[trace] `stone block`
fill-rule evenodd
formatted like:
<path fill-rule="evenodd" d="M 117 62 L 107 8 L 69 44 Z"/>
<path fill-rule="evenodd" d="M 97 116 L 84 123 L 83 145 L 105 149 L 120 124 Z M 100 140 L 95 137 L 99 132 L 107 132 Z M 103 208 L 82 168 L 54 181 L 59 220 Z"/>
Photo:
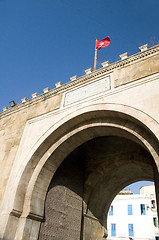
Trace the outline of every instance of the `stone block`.
<path fill-rule="evenodd" d="M 76 75 L 72 77 L 69 79 L 72 81 L 77 80 L 77 75 Z"/>
<path fill-rule="evenodd" d="M 87 69 L 85 71 L 86 75 L 91 73 L 92 72 L 92 68 Z"/>
<path fill-rule="evenodd" d="M 56 88 L 60 87 L 64 84 L 60 81 L 56 83 L 55 84 Z"/>
<path fill-rule="evenodd" d="M 37 93 L 32 94 L 32 98 L 35 98 L 40 95 L 36 92 Z"/>
<path fill-rule="evenodd" d="M 46 93 L 50 91 L 50 88 L 48 87 L 42 90 L 44 91 L 42 92 Z"/>
<path fill-rule="evenodd" d="M 26 98 L 21 99 L 21 102 L 24 103 L 28 101 L 28 98 L 24 97 Z"/>
<path fill-rule="evenodd" d="M 110 65 L 109 59 L 108 61 L 106 61 L 102 63 L 101 62 L 102 67 L 106 67 Z"/>
<path fill-rule="evenodd" d="M 6 107 L 3 108 L 3 111 L 6 111 L 10 108 L 6 106 Z"/>
<path fill-rule="evenodd" d="M 128 58 L 129 55 L 128 52 L 126 52 L 120 55 L 120 59 L 123 60 L 127 58 Z"/>
<path fill-rule="evenodd" d="M 148 44 L 146 44 L 141 46 L 140 45 L 139 50 L 142 52 L 148 50 L 149 47 Z"/>

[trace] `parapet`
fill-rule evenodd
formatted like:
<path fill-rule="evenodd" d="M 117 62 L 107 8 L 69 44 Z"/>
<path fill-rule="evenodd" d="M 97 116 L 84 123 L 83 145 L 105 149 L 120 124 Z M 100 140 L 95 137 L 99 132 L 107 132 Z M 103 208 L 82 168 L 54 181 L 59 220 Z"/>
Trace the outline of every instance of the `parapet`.
<path fill-rule="evenodd" d="M 93 71 L 91 67 L 85 70 L 85 75 L 78 77 L 75 75 L 69 79 L 71 81 L 64 84 L 60 81 L 55 84 L 55 88 L 53 89 L 49 89 L 51 88 L 47 87 L 43 90 L 43 94 L 40 94 L 40 95 L 36 92 L 32 94 L 32 99 L 28 99 L 25 97 L 21 100 L 21 104 L 16 104 L 15 106 L 11 107 L 5 106 L 2 113 L 0 113 L 0 115 L 5 114 L 6 114 L 35 101 L 39 101 L 45 97 L 45 99 L 50 96 L 58 94 L 68 90 L 71 88 L 75 87 L 92 80 L 104 75 L 108 74 L 122 67 L 125 67 L 130 64 L 141 60 L 154 54 L 159 51 L 159 45 L 154 46 L 150 48 L 149 49 L 148 44 L 139 47 L 140 52 L 137 53 L 131 56 L 129 56 L 128 52 L 124 53 L 120 55 L 120 60 L 111 64 L 108 60 L 100 64 L 103 66 L 95 71 Z M 118 81 L 114 77 L 114 87 L 118 86 L 123 83 L 116 82 Z M 158 72 L 159 71 L 157 66 L 156 68 Z M 125 84 L 129 82 L 129 78 L 128 80 Z"/>

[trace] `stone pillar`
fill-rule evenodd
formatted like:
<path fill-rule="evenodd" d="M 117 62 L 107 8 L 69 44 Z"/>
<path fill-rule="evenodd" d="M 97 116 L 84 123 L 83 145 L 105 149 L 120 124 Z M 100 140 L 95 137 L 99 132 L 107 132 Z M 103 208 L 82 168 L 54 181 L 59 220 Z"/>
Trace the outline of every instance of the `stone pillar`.
<path fill-rule="evenodd" d="M 104 227 L 101 220 L 98 219 L 94 217 L 87 214 L 84 214 L 84 218 L 83 223 L 84 224 L 83 229 L 83 239 L 81 240 L 95 240 L 93 239 L 99 240 L 103 240 L 107 238 L 107 231 Z"/>
<path fill-rule="evenodd" d="M 38 238 L 39 231 L 40 225 L 41 222 L 37 220 L 23 217 L 22 216 L 19 220 L 19 225 L 16 232 L 16 236 L 15 236 L 14 240 L 37 240 Z"/>

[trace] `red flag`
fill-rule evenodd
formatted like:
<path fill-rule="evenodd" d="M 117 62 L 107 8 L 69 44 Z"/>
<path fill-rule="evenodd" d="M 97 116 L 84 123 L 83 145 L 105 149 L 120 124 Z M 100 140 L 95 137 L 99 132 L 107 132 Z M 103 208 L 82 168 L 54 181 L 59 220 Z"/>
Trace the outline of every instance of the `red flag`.
<path fill-rule="evenodd" d="M 99 41 L 96 41 L 96 49 L 99 49 L 109 46 L 109 45 L 111 41 L 109 37 L 110 36 L 106 37 L 106 38 Z"/>

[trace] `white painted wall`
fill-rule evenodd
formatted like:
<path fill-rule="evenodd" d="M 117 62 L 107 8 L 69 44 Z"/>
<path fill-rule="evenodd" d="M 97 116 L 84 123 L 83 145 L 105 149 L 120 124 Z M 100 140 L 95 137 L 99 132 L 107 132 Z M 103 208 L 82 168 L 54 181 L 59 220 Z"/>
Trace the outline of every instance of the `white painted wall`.
<path fill-rule="evenodd" d="M 148 187 L 150 186 L 145 186 L 140 190 L 140 194 L 131 194 L 117 195 L 115 199 L 113 201 L 111 205 L 113 205 L 113 216 L 109 216 L 109 213 L 108 216 L 108 239 L 129 239 L 128 226 L 128 224 L 133 224 L 134 234 L 134 235 L 133 239 L 138 240 L 144 239 L 145 240 L 154 240 L 155 236 L 159 236 L 159 232 L 157 227 L 154 226 L 153 219 L 155 216 L 157 219 L 157 214 L 156 209 L 152 209 L 151 206 L 152 206 L 150 201 L 155 199 L 154 190 L 154 186 Z M 111 234 L 111 223 L 115 223 L 116 225 L 116 237 L 112 237 Z M 146 210 L 146 215 L 141 215 L 140 203 L 141 204 L 145 204 Z M 132 207 L 133 215 L 128 215 L 128 205 L 132 203 Z"/>

